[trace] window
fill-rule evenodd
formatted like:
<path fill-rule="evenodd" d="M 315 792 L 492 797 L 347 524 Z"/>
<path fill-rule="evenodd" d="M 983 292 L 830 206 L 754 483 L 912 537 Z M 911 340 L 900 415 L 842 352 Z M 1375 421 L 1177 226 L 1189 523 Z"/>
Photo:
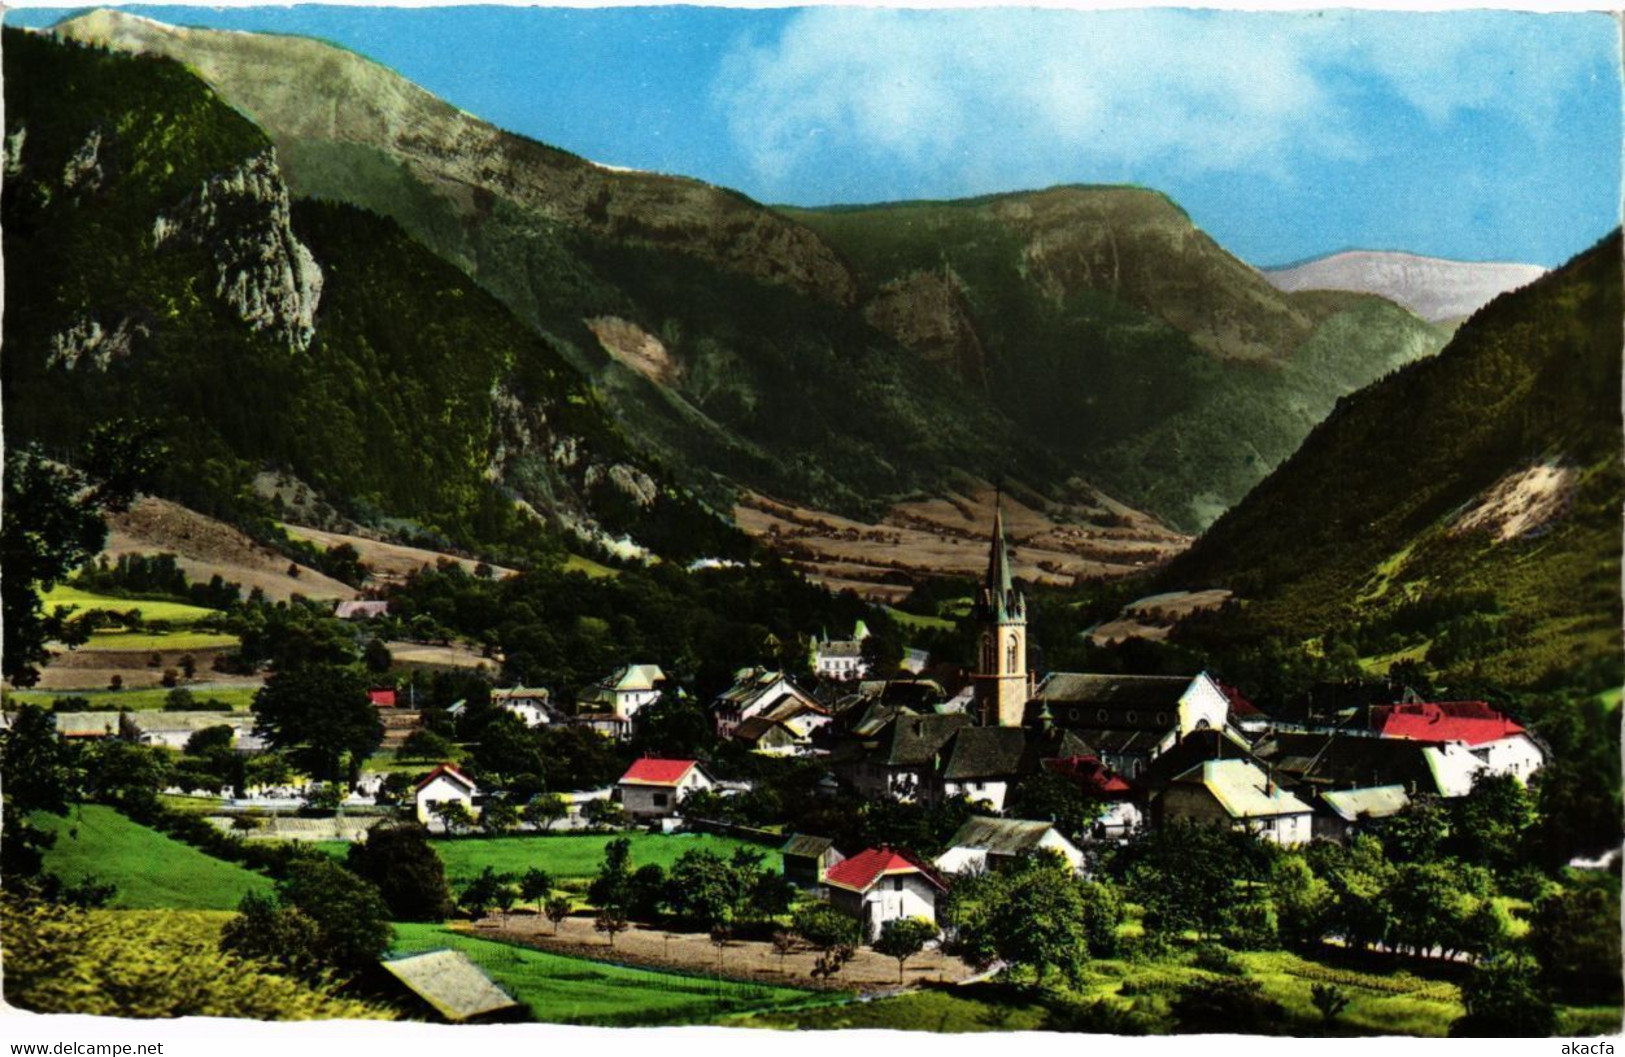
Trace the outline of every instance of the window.
<path fill-rule="evenodd" d="M 1108 712 L 1104 709 L 1097 710 L 1097 720 L 1103 724 L 1108 721 Z"/>
<path fill-rule="evenodd" d="M 893 880 L 893 888 L 894 892 L 902 892 L 904 887 L 904 879 L 901 877 L 895 877 Z"/>
<path fill-rule="evenodd" d="M 654 807 L 665 808 L 668 804 L 668 794 L 664 793 L 654 793 L 652 796 Z"/>

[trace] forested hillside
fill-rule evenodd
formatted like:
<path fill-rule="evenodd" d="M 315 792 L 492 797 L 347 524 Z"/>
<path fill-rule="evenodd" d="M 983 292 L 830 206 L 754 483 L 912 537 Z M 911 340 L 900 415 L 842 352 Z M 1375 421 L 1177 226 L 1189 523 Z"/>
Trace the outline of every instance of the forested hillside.
<path fill-rule="evenodd" d="M 1066 188 L 980 200 L 832 210 L 775 210 L 687 178 L 616 171 L 485 124 L 367 59 L 313 40 L 175 27 L 101 10 L 61 22 L 54 33 L 182 59 L 275 141 L 295 192 L 343 200 L 386 214 L 501 300 L 588 377 L 631 436 L 716 502 L 750 489 L 800 506 L 875 519 L 903 497 L 946 496 L 964 475 L 1023 483 L 1048 499 L 1099 509 L 1089 485 L 1186 532 L 1204 526 L 1283 460 L 1340 396 L 1442 345 L 1441 333 L 1388 302 L 1358 295 L 1282 293 L 1202 233 L 1164 196 L 1132 188 Z"/>
<path fill-rule="evenodd" d="M 1284 636 L 1381 667 L 1409 661 L 1449 682 L 1607 689 L 1622 682 L 1619 517 L 1625 491 L 1621 470 L 1621 240 L 1617 232 L 1559 270 L 1488 305 L 1469 320 L 1439 357 L 1405 368 L 1343 402 L 1289 462 L 1224 517 L 1161 577 L 1166 584 L 1232 586 L 1245 601 L 1184 634 L 1234 639 L 1249 635 Z"/>
<path fill-rule="evenodd" d="M 737 552 L 743 539 L 669 483 L 662 471 L 630 448 L 579 374 L 544 339 L 517 322 L 503 305 L 385 219 L 348 206 L 291 201 L 272 147 L 258 130 L 172 61 L 113 54 L 10 30 L 5 37 L 6 119 L 5 249 L 14 266 L 6 271 L 5 404 L 8 442 L 36 441 L 70 459 L 94 423 L 141 419 L 168 451 L 157 487 L 201 511 L 249 520 L 265 511 L 250 482 L 265 467 L 293 473 L 351 516 L 467 547 L 520 548 L 536 545 L 539 524 L 516 500 L 548 522 L 602 541 L 624 536 L 675 556 Z"/>

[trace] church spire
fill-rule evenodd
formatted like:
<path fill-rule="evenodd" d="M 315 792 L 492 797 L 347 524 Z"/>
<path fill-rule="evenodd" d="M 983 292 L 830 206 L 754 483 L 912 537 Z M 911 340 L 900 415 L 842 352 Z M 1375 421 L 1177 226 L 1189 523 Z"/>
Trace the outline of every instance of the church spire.
<path fill-rule="evenodd" d="M 991 537 L 988 571 L 983 589 L 985 606 L 989 617 L 998 624 L 1022 617 L 1023 599 L 1014 589 L 1002 513 L 1002 495 L 996 498 L 995 518 Z"/>

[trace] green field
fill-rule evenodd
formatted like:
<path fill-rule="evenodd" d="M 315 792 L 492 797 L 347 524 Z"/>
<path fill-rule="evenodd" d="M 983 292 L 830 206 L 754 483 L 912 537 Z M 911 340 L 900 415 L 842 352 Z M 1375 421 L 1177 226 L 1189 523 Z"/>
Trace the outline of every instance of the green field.
<path fill-rule="evenodd" d="M 544 870 L 561 880 L 594 877 L 603 859 L 603 848 L 616 834 L 522 837 L 472 838 L 433 841 L 445 865 L 448 878 L 456 886 L 473 879 L 488 865 L 498 872 L 522 873 L 533 866 Z M 665 835 L 636 833 L 624 835 L 631 841 L 631 868 L 653 863 L 669 869 L 684 852 L 701 847 L 726 856 L 741 846 L 765 853 L 765 866 L 776 871 L 783 867 L 778 850 L 727 837 L 704 834 L 681 834 Z"/>
<path fill-rule="evenodd" d="M 903 627 L 918 630 L 937 630 L 950 631 L 954 629 L 956 623 L 946 618 L 913 613 L 891 607 L 884 607 L 891 618 Z"/>
<path fill-rule="evenodd" d="M 1049 1012 L 1037 1003 L 1019 1004 L 986 1001 L 979 997 L 975 985 L 952 992 L 928 990 L 867 1002 L 858 1002 L 789 1011 L 771 1011 L 741 1015 L 728 1021 L 732 1026 L 808 1030 L 875 1029 L 926 1031 L 945 1033 L 1043 1030 L 1047 1024 Z"/>
<path fill-rule="evenodd" d="M 162 709 L 170 690 L 166 688 L 145 688 L 113 691 L 108 690 L 6 691 L 6 700 L 14 704 L 31 703 L 48 707 L 56 698 L 75 697 L 83 698 L 90 702 L 89 711 L 128 709 L 132 711 L 157 710 Z M 217 689 L 190 689 L 199 703 L 213 699 L 220 702 L 223 709 L 248 710 L 258 689 L 255 685 Z"/>
<path fill-rule="evenodd" d="M 592 579 L 611 578 L 620 576 L 620 571 L 579 555 L 571 554 L 566 557 L 563 568 L 567 572 L 578 572 Z"/>
<path fill-rule="evenodd" d="M 56 835 L 55 845 L 45 855 L 45 869 L 72 883 L 89 876 L 118 886 L 110 907 L 129 909 L 233 910 L 249 889 L 269 889 L 272 882 L 239 866 L 210 857 L 157 831 L 135 823 L 106 806 L 87 804 L 72 810 L 66 818 L 40 813 L 30 820 Z"/>
<path fill-rule="evenodd" d="M 94 609 L 105 609 L 123 613 L 135 608 L 139 610 L 146 621 L 165 621 L 175 624 L 190 624 L 207 617 L 217 615 L 217 610 L 175 602 L 132 599 L 96 594 L 60 584 L 44 595 L 44 600 L 48 608 L 54 610 L 65 605 L 73 605 L 83 610 Z"/>
<path fill-rule="evenodd" d="M 538 1021 L 553 1023 L 611 1025 L 662 1025 L 705 1022 L 750 1010 L 806 1002 L 815 998 L 810 992 L 720 979 L 651 971 L 556 955 L 522 946 L 474 937 L 433 924 L 396 924 L 394 954 L 400 955 L 444 948 L 459 950 L 481 966 L 505 991 L 528 1006 Z"/>
<path fill-rule="evenodd" d="M 167 651 L 199 650 L 235 646 L 238 642 L 237 635 L 187 630 L 168 632 L 96 631 L 85 645 L 78 648 L 83 651 Z"/>

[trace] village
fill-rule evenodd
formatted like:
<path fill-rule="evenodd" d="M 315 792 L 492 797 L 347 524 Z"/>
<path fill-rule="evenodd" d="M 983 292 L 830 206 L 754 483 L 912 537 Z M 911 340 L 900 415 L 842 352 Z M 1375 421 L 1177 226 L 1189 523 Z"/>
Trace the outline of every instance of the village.
<path fill-rule="evenodd" d="M 1383 687 L 1327 687 L 1291 716 L 1270 716 L 1211 672 L 1158 676 L 1034 671 L 1028 664 L 1026 597 L 1013 579 L 1002 515 L 995 515 L 985 573 L 971 609 L 978 650 L 969 669 L 906 646 L 891 678 L 873 678 L 864 621 L 845 639 L 816 636 L 802 673 L 762 665 L 739 669 L 723 693 L 698 701 L 647 657 L 620 666 L 566 700 L 545 686 L 496 686 L 438 708 L 416 707 L 417 685 L 377 681 L 365 690 L 386 767 L 261 767 L 290 736 L 261 710 L 56 711 L 34 715 L 63 741 L 84 748 L 116 742 L 180 761 L 144 771 L 116 753 L 127 787 L 103 801 L 204 851 L 284 870 L 309 848 L 354 866 L 377 848 L 406 844 L 434 863 L 426 912 L 392 912 L 396 921 L 460 921 L 457 944 L 389 952 L 378 963 L 431 1020 L 552 1019 L 467 945 L 474 940 L 763 987 L 899 995 L 919 986 L 962 987 L 991 977 L 1044 980 L 1057 969 L 1076 986 L 1087 963 L 1151 943 L 1197 944 L 1195 957 L 1227 965 L 1225 950 L 1355 951 L 1399 964 L 1470 965 L 1530 928 L 1512 909 L 1552 895 L 1502 842 L 1526 840 L 1534 809 L 1529 787 L 1551 751 L 1531 730 L 1482 701 L 1431 701 Z M 565 738 L 600 781 L 566 789 L 527 738 Z M 387 600 L 339 602 L 333 615 L 354 626 L 388 616 Z M 1330 1028 L 1352 995 L 1318 983 L 1314 1006 Z M 1089 1015 L 1119 1029 L 1135 1008 L 1097 1002 Z M 1244 988 L 1229 998 L 1269 1010 L 1272 1001 Z M 393 861 L 375 881 L 387 895 L 401 868 Z M 1412 899 L 1441 899 L 1451 907 L 1420 914 Z M 1038 909 L 1053 899 L 1066 908 L 1058 924 Z"/>

